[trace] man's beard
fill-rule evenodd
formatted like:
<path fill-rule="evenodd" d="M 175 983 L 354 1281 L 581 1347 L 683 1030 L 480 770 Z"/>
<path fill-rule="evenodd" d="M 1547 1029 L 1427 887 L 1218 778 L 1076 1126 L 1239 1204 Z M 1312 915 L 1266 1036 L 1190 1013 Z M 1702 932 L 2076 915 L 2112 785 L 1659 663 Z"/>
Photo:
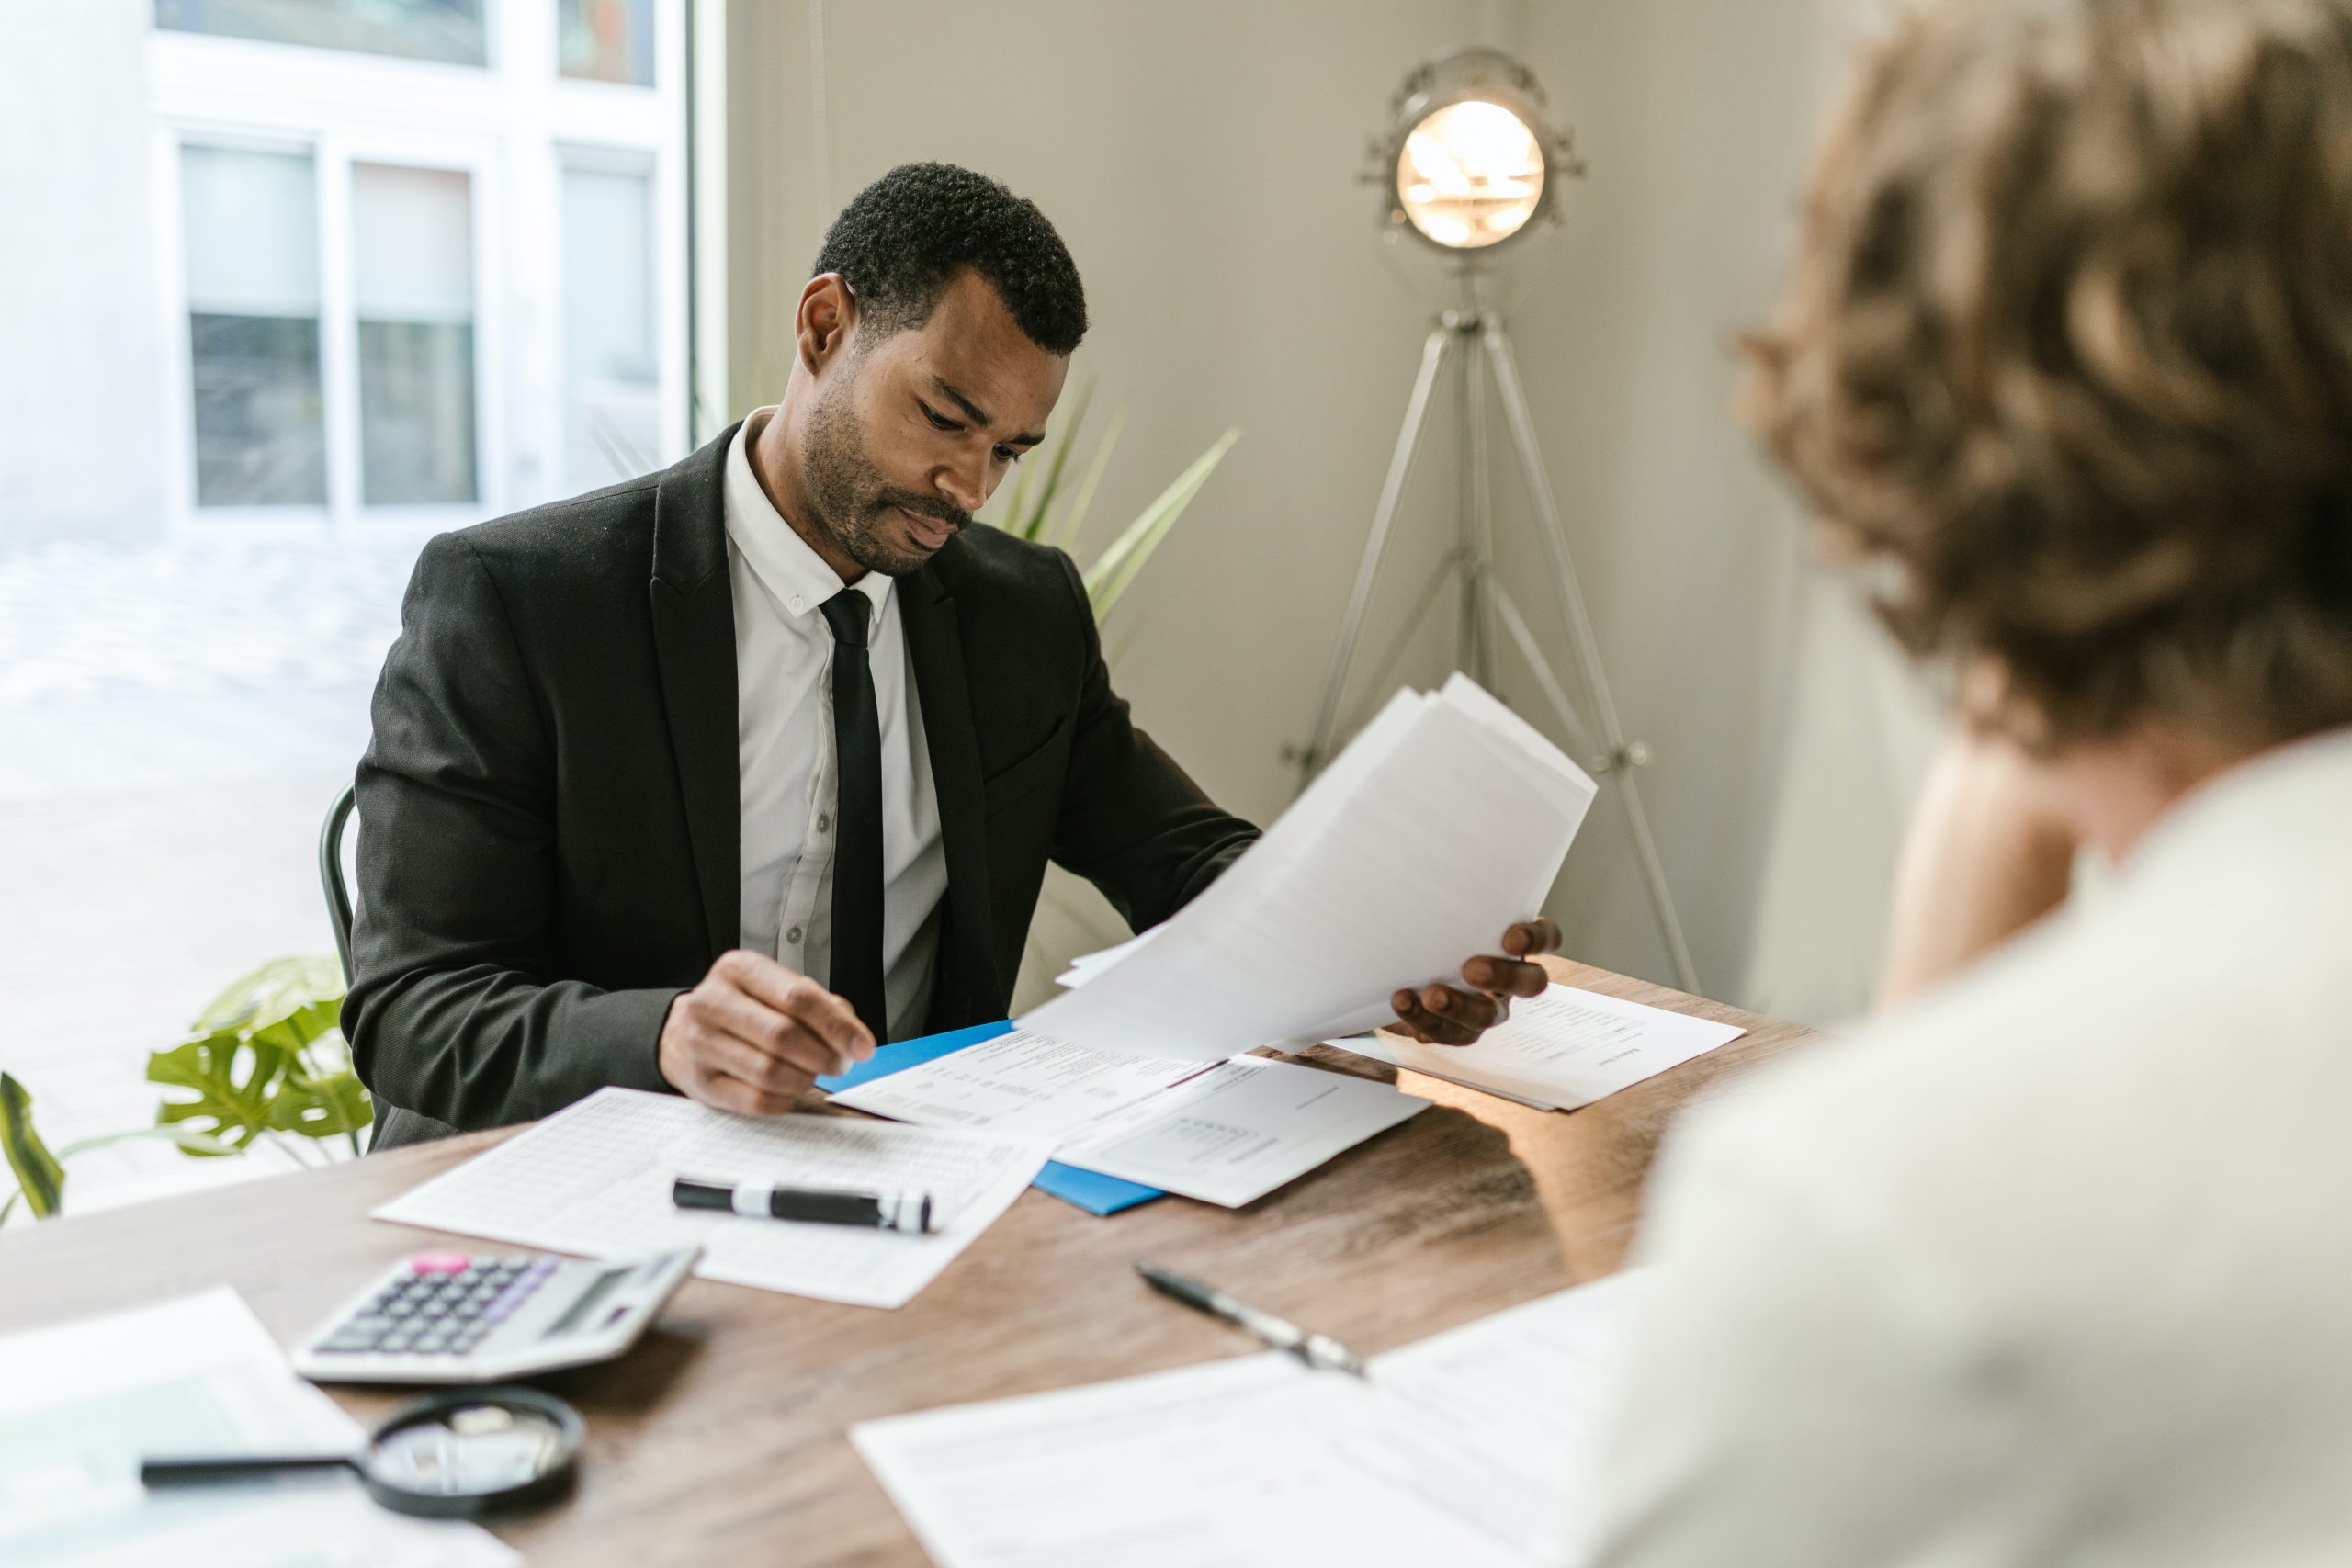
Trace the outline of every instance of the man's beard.
<path fill-rule="evenodd" d="M 818 524 L 855 563 L 865 570 L 894 577 L 912 573 L 937 552 L 899 543 L 894 536 L 904 525 L 894 514 L 900 509 L 942 521 L 959 532 L 972 520 L 967 513 L 938 495 L 923 496 L 889 487 L 867 454 L 861 425 L 851 406 L 850 388 L 845 384 L 835 387 L 811 409 L 803 450 L 803 477 Z"/>

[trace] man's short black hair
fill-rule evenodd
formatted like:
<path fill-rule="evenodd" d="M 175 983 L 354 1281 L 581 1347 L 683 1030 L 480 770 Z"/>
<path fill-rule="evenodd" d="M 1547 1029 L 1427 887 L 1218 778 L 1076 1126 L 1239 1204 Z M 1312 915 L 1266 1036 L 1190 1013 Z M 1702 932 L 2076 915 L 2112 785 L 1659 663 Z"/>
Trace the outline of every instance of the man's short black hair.
<path fill-rule="evenodd" d="M 1066 356 L 1074 351 L 1088 327 L 1082 288 L 1076 267 L 1056 230 L 1037 208 L 993 178 L 949 164 L 923 163 L 897 166 L 857 195 L 834 220 L 816 261 L 815 274 L 840 273 L 858 301 L 860 320 L 877 338 L 923 324 L 952 276 L 968 265 L 991 285 L 1025 336 L 1050 354 Z"/>

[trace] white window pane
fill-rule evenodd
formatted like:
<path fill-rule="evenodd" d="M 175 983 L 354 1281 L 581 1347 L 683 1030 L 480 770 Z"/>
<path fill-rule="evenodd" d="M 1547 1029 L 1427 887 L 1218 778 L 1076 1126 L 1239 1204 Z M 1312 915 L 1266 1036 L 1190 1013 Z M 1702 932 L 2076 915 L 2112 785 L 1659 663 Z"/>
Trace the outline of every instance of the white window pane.
<path fill-rule="evenodd" d="M 648 85 L 653 83 L 653 51 L 654 0 L 559 0 L 559 67 L 562 76 Z"/>
<path fill-rule="evenodd" d="M 319 352 L 319 299 L 315 188 L 312 161 L 307 154 L 269 152 L 189 144 L 182 152 L 182 191 L 197 502 L 199 506 L 318 505 L 325 501 L 324 433 Z"/>
<path fill-rule="evenodd" d="M 362 320 L 466 322 L 472 318 L 472 248 L 469 177 L 466 173 L 356 163 L 352 166 L 356 309 Z"/>
<path fill-rule="evenodd" d="M 358 328 L 362 500 L 368 505 L 461 503 L 477 499 L 470 175 L 464 173 L 356 163 L 352 167 L 355 299 Z"/>
<path fill-rule="evenodd" d="M 154 0 L 155 23 L 161 28 L 338 49 L 470 65 L 485 64 L 483 0 Z"/>
<path fill-rule="evenodd" d="M 563 174 L 564 332 L 567 479 L 574 489 L 594 488 L 657 467 L 660 435 L 652 257 L 651 181 L 647 174 L 569 166 Z"/>
<path fill-rule="evenodd" d="M 183 186 L 188 305 L 192 311 L 280 317 L 316 316 L 320 306 L 316 191 L 312 160 L 307 153 L 276 152 L 189 144 L 183 151 Z"/>

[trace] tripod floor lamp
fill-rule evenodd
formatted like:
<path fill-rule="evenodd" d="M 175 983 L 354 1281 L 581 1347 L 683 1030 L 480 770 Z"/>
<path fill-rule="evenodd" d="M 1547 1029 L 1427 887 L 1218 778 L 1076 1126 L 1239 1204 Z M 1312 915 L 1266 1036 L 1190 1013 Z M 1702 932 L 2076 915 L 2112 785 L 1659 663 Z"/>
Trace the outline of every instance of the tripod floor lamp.
<path fill-rule="evenodd" d="M 1331 758 L 1341 737 L 1342 699 L 1360 652 L 1370 602 L 1442 381 L 1452 367 L 1460 462 L 1457 538 L 1396 634 L 1373 686 L 1384 690 L 1385 680 L 1450 582 L 1458 591 L 1458 666 L 1492 689 L 1499 630 L 1524 660 L 1578 759 L 1609 785 L 1620 803 L 1664 944 L 1681 988 L 1695 991 L 1699 985 L 1640 795 L 1635 771 L 1651 761 L 1648 747 L 1625 736 L 1606 680 L 1504 322 L 1480 298 L 1495 250 L 1554 218 L 1555 181 L 1582 170 L 1565 135 L 1549 128 L 1541 90 L 1528 70 L 1498 51 L 1474 48 L 1418 69 L 1397 96 L 1389 133 L 1374 143 L 1374 177 L 1389 193 L 1389 224 L 1453 256 L 1459 270 L 1462 302 L 1437 316 L 1429 333 L 1360 562 L 1311 738 L 1298 756 L 1302 786 Z M 1567 626 L 1577 693 L 1564 684 L 1495 565 L 1490 392 L 1516 454 L 1539 539 Z"/>

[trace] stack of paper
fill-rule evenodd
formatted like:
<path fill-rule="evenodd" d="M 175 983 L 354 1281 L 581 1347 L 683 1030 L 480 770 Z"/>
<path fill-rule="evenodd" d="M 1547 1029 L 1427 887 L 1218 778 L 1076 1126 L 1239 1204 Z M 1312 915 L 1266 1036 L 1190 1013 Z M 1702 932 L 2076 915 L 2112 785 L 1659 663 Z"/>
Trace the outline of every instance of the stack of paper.
<path fill-rule="evenodd" d="M 1423 1044 L 1384 1033 L 1327 1041 L 1328 1044 L 1544 1110 L 1576 1110 L 1718 1047 L 1747 1032 L 1741 1027 L 1680 1014 L 1555 984 L 1537 998 L 1515 1000 L 1509 1020 L 1466 1047 Z"/>
<path fill-rule="evenodd" d="M 239 1564 L 243 1568 L 507 1568 L 522 1559 L 475 1525 L 404 1517 L 379 1507 L 347 1471 L 147 1494 L 139 1482 L 139 1462 L 145 1457 L 356 1452 L 366 1434 L 325 1395 L 296 1377 L 277 1345 L 234 1292 L 223 1286 L 207 1293 L 0 1339 L 0 1562 L 31 1568 L 153 1568 L 158 1564 Z"/>
<path fill-rule="evenodd" d="M 717 1111 L 676 1097 L 609 1087 L 372 1213 L 379 1219 L 589 1256 L 622 1256 L 701 1244 L 700 1277 L 854 1304 L 896 1307 L 911 1299 L 1011 1204 L 1046 1162 L 1051 1141 L 1032 1136 L 899 1125 L 801 1113 L 760 1121 Z M 678 1210 L 672 1201 L 672 1182 L 682 1174 L 731 1182 L 930 1191 L 943 1207 L 942 1230 L 931 1235 Z"/>
<path fill-rule="evenodd" d="M 1372 1360 L 1368 1380 L 1304 1370 L 1293 1358 L 1269 1353 L 1064 1392 L 890 1418 L 854 1427 L 851 1437 L 933 1560 L 944 1568 L 1008 1568 L 1044 1562 L 1095 1568 L 1273 1568 L 1306 1562 L 1413 1568 L 1526 1568 L 1564 1559 L 1575 1518 L 1589 1512 L 1597 1415 L 1609 1398 L 1637 1284 L 1623 1278 L 1544 1298 Z"/>
<path fill-rule="evenodd" d="M 1392 1018 L 1386 999 L 1400 987 L 1456 979 L 1464 960 L 1495 949 L 1507 925 L 1537 914 L 1596 790 L 1592 781 L 1531 727 L 1460 674 L 1433 695 L 1401 691 L 1257 844 L 1173 919 L 1123 948 L 1080 961 L 1070 977 L 1084 982 L 1020 1020 L 1025 1030 L 1069 1043 L 1144 1055 L 1218 1059 L 1262 1044 L 1350 1033 Z"/>
<path fill-rule="evenodd" d="M 1053 1139 L 1057 1158 L 1086 1169 L 1228 1207 L 1250 1202 L 1363 1141 L 1409 1118 L 1430 1103 L 1376 1081 L 1251 1055 L 1216 1064 L 1102 1052 L 1015 1032 L 834 1093 L 833 1102 L 902 1121 L 1035 1134 Z"/>

